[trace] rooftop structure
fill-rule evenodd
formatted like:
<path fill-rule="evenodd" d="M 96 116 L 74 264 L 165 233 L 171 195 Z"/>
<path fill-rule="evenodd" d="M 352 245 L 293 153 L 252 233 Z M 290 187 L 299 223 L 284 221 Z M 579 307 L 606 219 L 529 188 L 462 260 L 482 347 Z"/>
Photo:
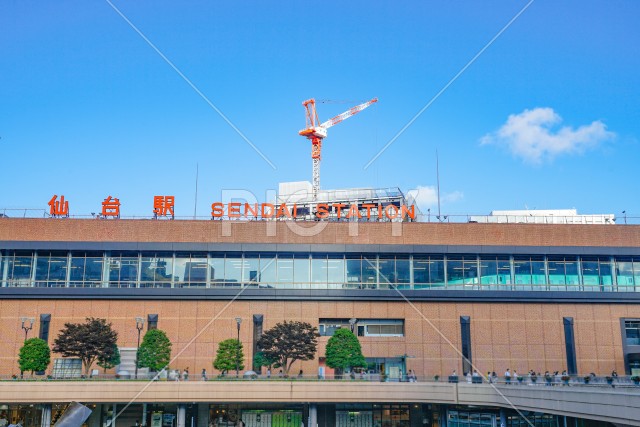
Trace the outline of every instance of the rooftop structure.
<path fill-rule="evenodd" d="M 336 221 L 340 220 L 347 221 L 376 221 L 389 222 L 416 221 L 421 214 L 412 197 L 403 193 L 398 187 L 380 188 L 359 188 L 328 190 L 320 190 L 314 200 L 312 184 L 306 181 L 280 183 L 278 189 L 277 204 L 284 203 L 291 207 L 295 204 L 299 213 L 299 217 L 308 220 L 314 220 L 318 219 L 315 214 L 317 205 L 327 205 L 328 211 L 327 219 Z M 401 216 L 387 215 L 387 210 L 395 212 L 403 207 L 412 208 L 413 216 Z M 349 209 L 355 206 L 360 215 L 345 216 Z M 340 209 L 336 209 L 338 205 L 343 205 Z"/>
<path fill-rule="evenodd" d="M 576 209 L 538 210 L 528 210 L 497 210 L 491 211 L 490 215 L 473 215 L 469 217 L 469 222 L 480 223 L 520 223 L 543 224 L 615 224 L 615 214 L 578 214 Z"/>

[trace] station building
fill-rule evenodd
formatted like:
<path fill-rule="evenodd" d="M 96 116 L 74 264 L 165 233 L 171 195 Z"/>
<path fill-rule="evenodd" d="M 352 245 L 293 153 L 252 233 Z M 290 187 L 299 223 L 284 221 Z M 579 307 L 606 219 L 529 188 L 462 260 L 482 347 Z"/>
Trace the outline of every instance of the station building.
<path fill-rule="evenodd" d="M 421 382 L 447 377 L 455 370 L 460 374 L 476 369 L 484 373 L 565 371 L 571 375 L 620 373 L 622 377 L 640 372 L 640 226 L 612 224 L 560 224 L 483 222 L 450 223 L 428 222 L 132 220 L 121 219 L 19 218 L 0 218 L 0 325 L 4 341 L 0 348 L 0 376 L 18 374 L 17 355 L 25 337 L 24 320 L 35 319 L 29 337 L 39 336 L 52 344 L 59 330 L 68 322 L 82 322 L 88 317 L 106 318 L 118 332 L 123 364 L 107 374 L 132 370 L 138 336 L 136 318 L 144 318 L 144 328 L 164 329 L 173 343 L 172 369 L 188 369 L 194 382 L 205 368 L 211 378 L 218 374 L 211 365 L 219 342 L 236 336 L 238 320 L 248 369 L 257 350 L 255 344 L 261 332 L 284 320 L 306 321 L 320 329 L 319 348 L 315 360 L 297 363 L 291 371 L 315 378 L 333 377 L 324 360 L 326 342 L 337 328 L 351 328 L 358 336 L 368 364 L 367 380 L 403 383 L 410 369 Z M 362 402 L 361 398 L 312 407 L 319 425 L 382 427 L 437 425 L 495 425 L 501 418 L 496 409 L 404 403 Z M 176 403 L 143 407 L 147 426 L 158 413 L 178 413 L 178 419 L 194 419 L 197 426 L 232 425 L 240 415 L 249 427 L 307 426 L 310 399 L 294 404 L 277 404 L 267 401 L 233 405 L 221 399 L 176 410 Z M 49 374 L 80 376 L 79 362 L 54 355 Z M 99 416 L 88 425 L 102 427 L 113 408 L 103 404 Z M 538 414 L 540 425 L 558 425 L 557 417 Z M 0 403 L 0 411 L 17 409 Z M 522 425 L 516 416 L 508 425 Z"/>

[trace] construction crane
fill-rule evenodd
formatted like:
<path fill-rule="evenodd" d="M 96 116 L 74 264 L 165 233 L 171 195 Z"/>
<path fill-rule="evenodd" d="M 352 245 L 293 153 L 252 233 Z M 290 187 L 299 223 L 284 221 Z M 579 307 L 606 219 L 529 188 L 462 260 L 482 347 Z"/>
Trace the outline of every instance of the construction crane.
<path fill-rule="evenodd" d="M 327 129 L 356 114 L 378 101 L 375 97 L 374 99 L 356 106 L 343 113 L 336 116 L 320 124 L 316 110 L 315 103 L 315 99 L 309 99 L 303 102 L 306 113 L 306 128 L 300 131 L 299 135 L 303 136 L 310 140 L 312 144 L 312 149 L 311 153 L 313 168 L 312 197 L 313 202 L 316 202 L 320 188 L 320 167 L 322 140 L 327 136 Z"/>

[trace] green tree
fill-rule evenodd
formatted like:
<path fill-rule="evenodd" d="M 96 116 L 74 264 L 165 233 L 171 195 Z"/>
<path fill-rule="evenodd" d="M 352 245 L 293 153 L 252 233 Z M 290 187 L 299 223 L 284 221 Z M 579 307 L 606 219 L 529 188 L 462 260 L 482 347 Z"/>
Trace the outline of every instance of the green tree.
<path fill-rule="evenodd" d="M 278 367 L 277 360 L 275 359 L 271 359 L 265 355 L 261 350 L 255 354 L 254 359 L 254 369 L 259 370 L 263 367 L 267 367 L 270 368 L 274 367 Z"/>
<path fill-rule="evenodd" d="M 333 336 L 328 340 L 326 348 L 326 363 L 328 367 L 335 369 L 337 374 L 340 375 L 347 369 L 360 368 L 365 368 L 367 365 L 364 357 L 362 353 L 361 346 L 356 335 L 348 329 L 344 328 L 340 328 L 335 331 Z"/>
<path fill-rule="evenodd" d="M 47 342 L 39 338 L 32 338 L 25 341 L 19 352 L 19 357 L 18 362 L 21 373 L 27 371 L 31 371 L 31 375 L 33 375 L 34 371 L 45 371 L 50 363 L 50 350 Z"/>
<path fill-rule="evenodd" d="M 103 355 L 98 356 L 97 361 L 97 365 L 103 368 L 105 373 L 109 369 L 113 368 L 121 363 L 121 359 L 119 349 L 117 345 L 114 346 L 114 351 L 110 358 L 105 359 Z"/>
<path fill-rule="evenodd" d="M 264 333 L 258 342 L 258 348 L 263 352 L 265 356 L 271 360 L 275 360 L 283 369 L 286 376 L 296 360 L 313 360 L 317 349 L 317 337 L 319 336 L 317 328 L 305 322 L 291 321 L 284 321 L 284 323 L 279 323 Z"/>
<path fill-rule="evenodd" d="M 153 372 L 159 371 L 167 367 L 170 361 L 172 344 L 164 331 L 156 329 L 152 329 L 147 331 L 140 346 L 138 354 L 138 368 L 147 368 Z"/>
<path fill-rule="evenodd" d="M 87 318 L 85 323 L 65 323 L 65 327 L 61 330 L 54 342 L 53 352 L 59 353 L 64 357 L 75 357 L 80 358 L 84 367 L 85 375 L 88 375 L 90 368 L 99 356 L 106 360 L 112 357 L 117 341 L 118 334 L 105 319 L 95 318 Z"/>
<path fill-rule="evenodd" d="M 240 370 L 244 370 L 244 365 L 243 344 L 236 339 L 228 339 L 219 343 L 216 357 L 213 363 L 214 368 L 221 371 L 222 375 L 226 375 L 228 371 L 232 371 L 236 369 Z"/>

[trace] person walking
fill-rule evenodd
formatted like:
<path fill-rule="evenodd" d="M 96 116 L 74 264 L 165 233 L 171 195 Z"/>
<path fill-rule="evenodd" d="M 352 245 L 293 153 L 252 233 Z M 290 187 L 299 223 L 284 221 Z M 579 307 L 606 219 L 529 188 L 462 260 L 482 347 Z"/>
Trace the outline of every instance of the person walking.
<path fill-rule="evenodd" d="M 505 382 L 508 386 L 511 382 L 511 373 L 509 368 L 507 368 L 504 374 L 505 380 Z"/>
<path fill-rule="evenodd" d="M 266 373 L 267 379 L 270 379 L 271 377 L 271 369 L 269 368 L 268 367 Z"/>
<path fill-rule="evenodd" d="M 203 368 L 201 375 L 202 379 L 202 381 L 207 381 L 207 374 L 206 369 Z"/>

